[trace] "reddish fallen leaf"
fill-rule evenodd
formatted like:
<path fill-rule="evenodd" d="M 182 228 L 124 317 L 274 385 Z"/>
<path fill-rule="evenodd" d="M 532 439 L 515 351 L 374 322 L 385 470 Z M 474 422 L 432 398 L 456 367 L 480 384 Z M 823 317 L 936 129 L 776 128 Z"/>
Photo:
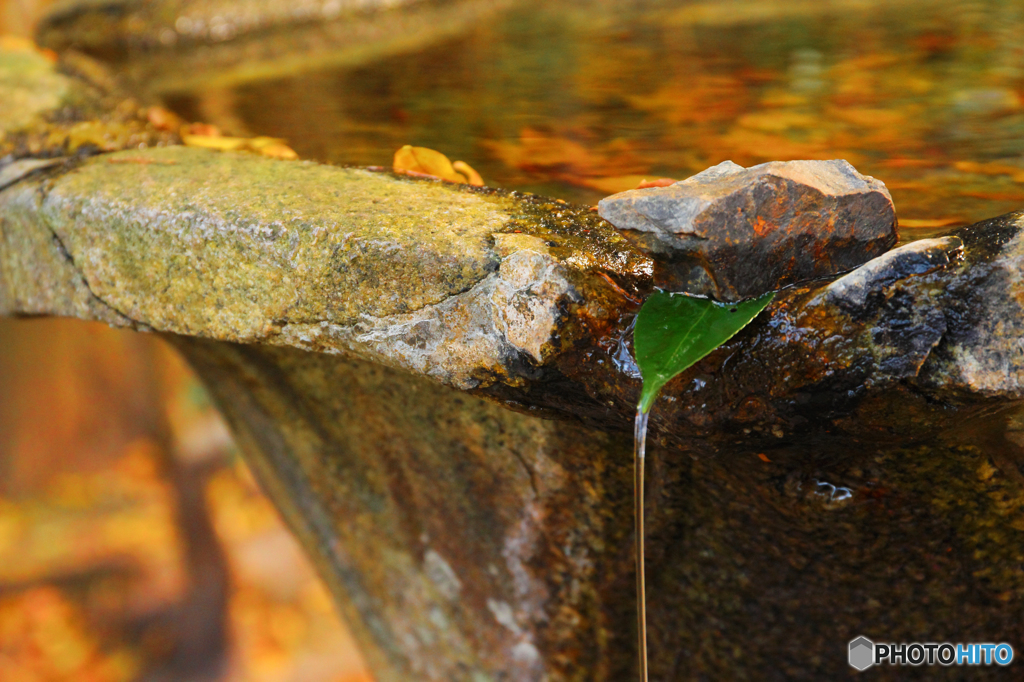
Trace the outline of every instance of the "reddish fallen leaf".
<path fill-rule="evenodd" d="M 907 228 L 934 228 L 964 224 L 968 222 L 961 218 L 929 219 L 915 219 L 899 218 L 899 226 Z"/>
<path fill-rule="evenodd" d="M 165 131 L 180 131 L 184 123 L 176 114 L 162 107 L 156 106 L 148 107 L 147 114 L 147 119 L 154 128 Z"/>
<path fill-rule="evenodd" d="M 146 157 L 114 157 L 106 159 L 109 164 L 116 164 L 161 165 L 175 165 L 178 163 L 174 160 L 170 160 L 154 159 Z"/>
<path fill-rule="evenodd" d="M 221 130 L 215 125 L 203 123 L 192 123 L 184 126 L 181 131 L 183 137 L 187 135 L 193 136 L 210 137 L 220 137 L 223 135 Z"/>
<path fill-rule="evenodd" d="M 1011 192 L 960 192 L 961 196 L 996 201 L 1019 202 L 1024 202 L 1024 194 Z"/>
<path fill-rule="evenodd" d="M 887 168 L 924 168 L 937 166 L 940 162 L 926 159 L 898 158 L 891 158 L 886 160 L 878 162 L 879 166 Z"/>
<path fill-rule="evenodd" d="M 762 461 L 767 463 L 771 463 L 771 460 L 763 453 L 758 453 L 758 458 Z"/>
<path fill-rule="evenodd" d="M 637 185 L 636 189 L 656 188 L 665 187 L 675 184 L 677 180 L 670 178 L 658 178 L 650 181 L 645 180 Z"/>

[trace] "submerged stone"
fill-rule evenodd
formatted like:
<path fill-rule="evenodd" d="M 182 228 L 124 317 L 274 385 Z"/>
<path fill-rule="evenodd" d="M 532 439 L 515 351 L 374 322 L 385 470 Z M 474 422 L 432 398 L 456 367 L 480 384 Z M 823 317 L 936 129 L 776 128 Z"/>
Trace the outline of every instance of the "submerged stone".
<path fill-rule="evenodd" d="M 132 0 L 72 0 L 58 3 L 40 23 L 36 38 L 42 46 L 57 50 L 75 48 L 109 61 L 132 85 L 135 92 L 174 94 L 287 76 L 295 73 L 369 64 L 391 56 L 452 39 L 519 0 L 300 0 L 226 0 L 212 3 L 205 0 L 159 0 L 151 2 Z"/>
<path fill-rule="evenodd" d="M 895 211 L 889 193 L 882 182 L 857 172 L 847 161 L 846 160 L 771 162 L 745 169 L 729 160 L 669 187 L 632 190 L 607 197 L 599 203 L 599 214 L 620 229 L 630 231 L 637 242 L 663 260 L 658 283 L 662 288 L 712 296 L 721 300 L 734 301 L 756 296 L 799 281 L 838 274 L 856 267 L 891 247 L 897 240 Z"/>

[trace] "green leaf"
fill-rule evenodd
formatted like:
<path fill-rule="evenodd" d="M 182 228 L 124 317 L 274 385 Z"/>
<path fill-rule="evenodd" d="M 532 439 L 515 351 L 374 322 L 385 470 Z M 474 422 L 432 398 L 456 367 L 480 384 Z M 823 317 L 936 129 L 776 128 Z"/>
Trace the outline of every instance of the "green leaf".
<path fill-rule="evenodd" d="M 639 409 L 648 413 L 664 385 L 728 340 L 754 319 L 774 299 L 774 293 L 739 303 L 725 304 L 707 299 L 678 294 L 656 293 L 646 300 L 638 315 L 634 330 L 634 351 L 643 380 Z"/>

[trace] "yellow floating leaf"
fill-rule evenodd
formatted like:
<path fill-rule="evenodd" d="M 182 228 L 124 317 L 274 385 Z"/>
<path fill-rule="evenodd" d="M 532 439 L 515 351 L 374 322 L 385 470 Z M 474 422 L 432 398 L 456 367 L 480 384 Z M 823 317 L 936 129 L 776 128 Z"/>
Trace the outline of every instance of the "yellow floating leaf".
<path fill-rule="evenodd" d="M 225 137 L 201 135 L 182 135 L 182 142 L 187 146 L 197 147 L 225 151 L 237 150 L 247 146 L 248 140 L 244 138 Z"/>
<path fill-rule="evenodd" d="M 565 177 L 564 180 L 578 186 L 582 186 L 594 189 L 605 194 L 613 194 L 637 188 L 641 184 L 652 176 L 634 175 L 629 175 L 596 178 L 580 177 Z"/>
<path fill-rule="evenodd" d="M 394 172 L 405 173 L 416 173 L 433 176 L 450 182 L 467 183 L 467 178 L 456 171 L 451 162 L 444 154 L 428 148 L 405 145 L 395 153 L 393 164 Z"/>
<path fill-rule="evenodd" d="M 254 138 L 248 139 L 248 146 L 257 151 L 261 150 L 264 148 L 272 146 L 285 144 L 284 139 L 261 136 L 259 136 Z"/>
<path fill-rule="evenodd" d="M 475 186 L 483 186 L 484 182 L 481 175 L 464 161 L 459 160 L 453 163 L 453 168 L 465 176 L 468 184 Z"/>
<path fill-rule="evenodd" d="M 393 170 L 398 173 L 428 176 L 450 182 L 480 186 L 484 185 L 483 179 L 477 171 L 463 161 L 457 161 L 453 163 L 444 154 L 428 148 L 405 145 L 395 153 L 393 163 Z"/>
<path fill-rule="evenodd" d="M 294 160 L 299 158 L 297 153 L 288 146 L 282 143 L 275 143 L 260 147 L 258 151 L 261 155 L 272 158 L 287 160 Z"/>

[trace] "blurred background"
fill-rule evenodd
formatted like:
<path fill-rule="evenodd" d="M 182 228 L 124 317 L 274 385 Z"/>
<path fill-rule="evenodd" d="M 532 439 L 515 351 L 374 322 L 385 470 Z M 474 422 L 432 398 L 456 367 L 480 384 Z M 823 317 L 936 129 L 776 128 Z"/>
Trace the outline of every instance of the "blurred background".
<path fill-rule="evenodd" d="M 1024 207 L 1024 4 L 1017 0 L 744 0 L 556 3 L 507 0 L 453 0 L 429 5 L 469 7 L 460 24 L 371 24 L 364 34 L 394 29 L 392 48 L 342 50 L 351 34 L 329 30 L 270 40 L 228 56 L 208 45 L 192 51 L 188 39 L 232 42 L 229 35 L 196 34 L 197 19 L 169 24 L 155 32 L 157 47 L 128 58 L 125 74 L 184 120 L 212 123 L 229 135 L 283 137 L 304 158 L 339 164 L 389 165 L 393 151 L 405 143 L 433 147 L 478 169 L 489 184 L 540 192 L 588 203 L 657 176 L 682 178 L 728 158 L 745 165 L 776 159 L 845 158 L 892 190 L 904 239 L 913 239 Z M 247 470 L 197 379 L 158 338 L 75 321 L 0 319 L 0 680 L 224 680 L 358 682 L 370 679 L 323 586 Z M 45 0 L 0 0 L 0 34 L 29 35 L 50 4 Z M 251 70 L 230 60 L 254 54 Z M 325 2 L 321 14 L 336 16 L 338 3 Z M 220 55 L 226 70 L 202 68 Z"/>
<path fill-rule="evenodd" d="M 157 337 L 71 320 L 0 320 L 0 671 L 0 680 L 24 682 L 70 680 L 88 682 L 233 680 L 315 682 L 360 682 L 370 680 L 348 633 L 335 614 L 331 600 L 296 543 L 241 461 L 224 425 L 190 370 Z"/>
<path fill-rule="evenodd" d="M 7 682 L 198 682 L 209 680 L 268 682 L 370 682 L 371 678 L 320 580 L 241 460 L 228 431 L 191 370 L 157 337 L 74 320 L 0 320 L 0 680 Z M 0 34 L 29 35 L 47 0 L 0 0 Z"/>

